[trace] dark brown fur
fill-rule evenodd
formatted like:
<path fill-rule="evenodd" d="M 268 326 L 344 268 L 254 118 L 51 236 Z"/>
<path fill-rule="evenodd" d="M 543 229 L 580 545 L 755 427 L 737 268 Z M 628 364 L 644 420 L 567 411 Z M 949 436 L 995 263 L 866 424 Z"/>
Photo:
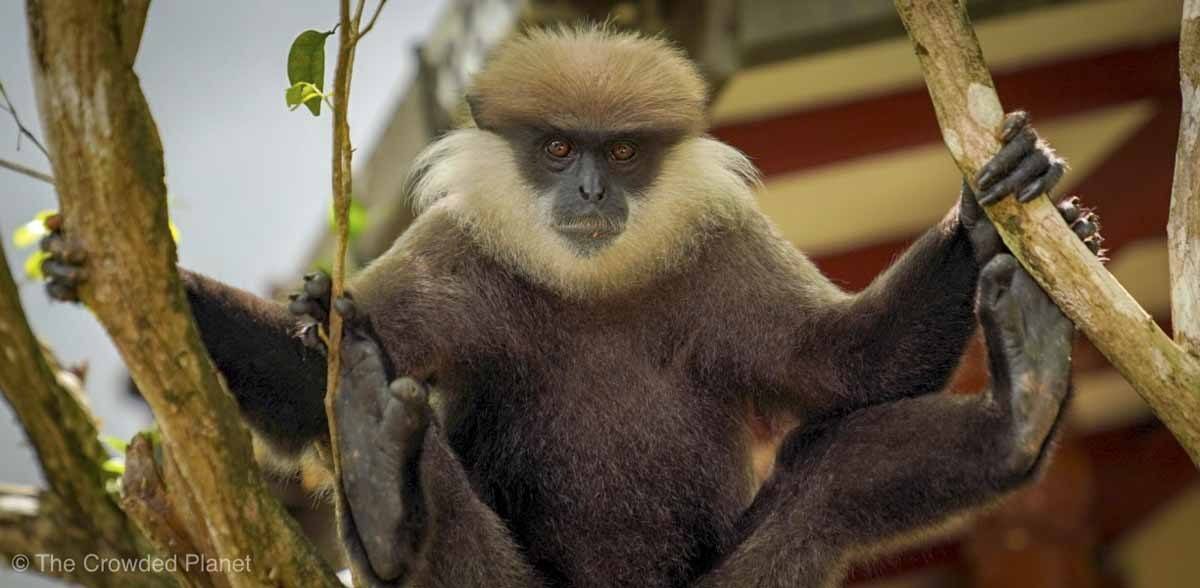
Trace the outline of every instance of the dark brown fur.
<path fill-rule="evenodd" d="M 431 539 L 403 563 L 419 584 L 453 587 L 626 586 L 667 587 L 817 586 L 836 580 L 848 554 L 938 522 L 953 512 L 984 503 L 1032 474 L 1046 436 L 1022 437 L 1024 419 L 1054 422 L 1065 388 L 1062 319 L 1034 286 L 1005 298 L 1016 266 L 992 267 L 982 308 L 995 381 L 994 392 L 969 398 L 939 395 L 976 324 L 974 306 L 981 265 L 997 253 L 998 243 L 967 192 L 966 218 L 953 213 L 919 239 L 898 262 L 861 294 L 843 293 L 778 234 L 752 203 L 753 171 L 739 153 L 696 135 L 703 96 L 688 79 L 642 95 L 630 91 L 657 79 L 628 69 L 636 60 L 622 43 L 649 50 L 653 75 L 690 77 L 695 71 L 661 43 L 587 30 L 535 35 L 499 57 L 477 82 L 473 108 L 482 128 L 456 132 L 439 142 L 418 166 L 421 215 L 393 249 L 356 276 L 349 288 L 395 375 L 431 382 L 438 414 L 401 483 L 421 499 L 419 523 Z M 583 127 L 673 126 L 686 132 L 665 156 L 661 176 L 630 215 L 630 227 L 608 250 L 577 260 L 542 226 L 509 144 L 486 128 L 530 118 Z M 324 365 L 298 343 L 285 309 L 192 274 L 188 290 L 207 345 L 254 427 L 285 453 L 324 439 Z M 1053 337 L 1023 331 L 1014 299 L 1046 314 Z M 517 82 L 531 66 L 523 51 L 557 45 L 563 50 L 536 56 L 551 65 L 531 73 L 543 89 L 531 93 Z M 349 548 L 360 573 L 371 574 L 349 518 Z M 1017 406 L 1010 397 L 1029 394 L 1033 384 L 1057 393 Z M 1054 352 L 1036 361 L 1009 356 L 1050 346 Z M 583 84 L 605 68 L 605 79 L 628 84 Z"/>

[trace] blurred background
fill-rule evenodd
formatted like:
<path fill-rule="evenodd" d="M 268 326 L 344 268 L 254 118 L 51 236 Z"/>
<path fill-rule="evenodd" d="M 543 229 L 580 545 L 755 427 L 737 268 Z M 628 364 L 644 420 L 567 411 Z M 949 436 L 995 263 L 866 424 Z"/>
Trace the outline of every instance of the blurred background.
<path fill-rule="evenodd" d="M 383 251 L 411 220 L 401 184 L 416 151 L 459 120 L 463 87 L 491 48 L 522 26 L 582 18 L 609 19 L 620 26 L 668 34 L 697 60 L 714 88 L 713 135 L 746 152 L 766 175 L 761 208 L 838 283 L 860 289 L 955 203 L 960 179 L 942 142 L 914 55 L 889 0 L 646 0 L 622 2 L 579 0 L 392 0 L 358 52 L 350 118 L 356 150 L 356 195 L 366 210 L 366 224 L 353 240 L 352 263 L 360 265 Z M 305 269 L 328 261 L 329 120 L 284 107 L 285 56 L 293 36 L 308 28 L 328 30 L 336 20 L 336 2 L 227 2 L 156 2 L 151 9 L 136 68 L 163 137 L 173 220 L 181 231 L 180 263 L 249 290 L 269 295 L 287 289 Z M 1080 340 L 1074 355 L 1076 394 L 1057 456 L 1042 482 L 975 518 L 855 565 L 849 585 L 883 587 L 1200 587 L 1200 491 L 1195 467 L 1132 390 L 1091 345 Z M 1179 118 L 1178 58 L 1181 0 L 970 0 L 968 4 L 1005 108 L 1030 110 L 1041 133 L 1072 163 L 1060 191 L 1078 195 L 1100 212 L 1112 273 L 1170 331 L 1165 231 Z M 68 364 L 86 365 L 88 395 L 106 433 L 125 438 L 148 424 L 150 416 L 128 389 L 121 362 L 87 311 L 48 302 L 39 285 L 27 279 L 20 294 L 37 334 Z M 38 132 L 21 3 L 0 2 L 0 79 L 27 126 Z M 30 251 L 15 248 L 10 235 L 40 210 L 57 206 L 49 185 L 0 169 L 0 231 L 10 266 L 20 268 Z M 37 468 L 12 417 L 0 420 L 0 483 L 38 484 Z M 48 172 L 49 164 L 0 112 L 0 157 Z M 960 389 L 979 389 L 986 378 L 976 342 L 954 381 Z M 303 494 L 281 483 L 281 491 L 317 534 L 322 525 Z M 0 586 L 26 587 L 57 584 L 0 569 Z"/>

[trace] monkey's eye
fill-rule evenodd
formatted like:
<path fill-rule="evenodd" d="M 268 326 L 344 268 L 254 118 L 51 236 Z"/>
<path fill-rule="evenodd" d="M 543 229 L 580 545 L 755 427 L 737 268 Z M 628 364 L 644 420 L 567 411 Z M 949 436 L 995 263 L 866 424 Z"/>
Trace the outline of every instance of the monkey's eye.
<path fill-rule="evenodd" d="M 636 154 L 636 147 L 631 143 L 627 141 L 619 141 L 611 145 L 609 149 L 610 157 L 614 160 L 620 162 L 625 162 L 633 159 Z"/>
<path fill-rule="evenodd" d="M 567 158 L 572 152 L 572 146 L 566 140 L 560 139 L 552 139 L 546 143 L 545 148 L 547 153 L 556 158 Z"/>

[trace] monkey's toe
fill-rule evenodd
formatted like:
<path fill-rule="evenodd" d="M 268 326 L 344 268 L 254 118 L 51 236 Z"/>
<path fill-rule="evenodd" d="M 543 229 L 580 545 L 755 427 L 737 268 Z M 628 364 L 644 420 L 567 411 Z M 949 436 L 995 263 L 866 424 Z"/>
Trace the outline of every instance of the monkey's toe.
<path fill-rule="evenodd" d="M 1009 115 L 1006 119 L 1002 137 L 1003 144 L 999 152 L 982 168 L 977 176 L 980 192 L 978 199 L 981 204 L 991 204 L 1010 194 L 1014 194 L 1022 202 L 1026 202 L 1041 194 L 1050 192 L 1063 176 L 1066 168 L 1065 164 L 1044 141 L 1040 141 L 1037 134 L 1029 124 L 1029 115 L 1023 112 L 1017 112 Z"/>

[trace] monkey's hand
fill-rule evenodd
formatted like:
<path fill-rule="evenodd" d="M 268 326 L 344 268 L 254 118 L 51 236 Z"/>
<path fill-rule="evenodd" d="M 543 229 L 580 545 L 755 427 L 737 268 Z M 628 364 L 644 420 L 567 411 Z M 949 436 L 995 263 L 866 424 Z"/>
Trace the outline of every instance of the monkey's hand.
<path fill-rule="evenodd" d="M 86 279 L 86 272 L 83 266 L 87 256 L 81 247 L 67 238 L 63 231 L 63 221 L 60 213 L 46 217 L 45 224 L 50 233 L 40 241 L 40 248 L 46 255 L 41 265 L 42 272 L 46 279 L 46 291 L 52 299 L 67 302 L 79 302 L 78 288 Z"/>
<path fill-rule="evenodd" d="M 1006 479 L 998 481 L 1004 484 L 1016 483 L 1028 476 L 1041 459 L 1045 445 L 1058 419 L 1069 388 L 1073 325 L 1010 254 L 1002 254 L 991 260 L 980 274 L 979 315 L 987 343 L 992 383 L 992 394 L 998 408 L 1006 417 L 1002 422 L 1008 428 L 1003 434 L 1010 442 L 1001 473 Z"/>
<path fill-rule="evenodd" d="M 421 455 L 432 417 L 425 386 L 410 378 L 402 378 L 389 383 L 382 350 L 367 330 L 357 327 L 364 323 L 348 299 L 338 299 L 338 310 L 350 319 L 344 332 L 341 352 L 342 372 L 335 410 L 339 441 L 343 506 L 339 529 L 355 572 L 369 586 L 404 585 L 422 561 L 428 541 L 430 517 L 419 470 Z"/>
<path fill-rule="evenodd" d="M 290 295 L 288 308 L 291 314 L 302 321 L 304 325 L 300 332 L 300 338 L 305 345 L 313 349 L 324 352 L 326 349 L 332 290 L 332 281 L 327 273 L 319 271 L 304 275 L 304 284 L 300 291 Z"/>
<path fill-rule="evenodd" d="M 959 221 L 968 232 L 974 249 L 977 261 L 981 267 L 994 257 L 1006 250 L 995 228 L 981 208 L 1014 193 L 1020 202 L 1027 202 L 1043 193 L 1049 193 L 1061 179 L 1066 169 L 1066 164 L 1037 134 L 1030 124 L 1030 116 L 1021 110 L 1007 115 L 1003 129 L 1002 148 L 980 171 L 977 178 L 981 193 L 976 195 L 964 180 L 959 207 Z M 1094 253 L 1099 253 L 1101 242 L 1098 220 L 1092 211 L 1080 207 L 1078 199 L 1073 197 L 1058 204 L 1060 213 L 1074 231 Z"/>

